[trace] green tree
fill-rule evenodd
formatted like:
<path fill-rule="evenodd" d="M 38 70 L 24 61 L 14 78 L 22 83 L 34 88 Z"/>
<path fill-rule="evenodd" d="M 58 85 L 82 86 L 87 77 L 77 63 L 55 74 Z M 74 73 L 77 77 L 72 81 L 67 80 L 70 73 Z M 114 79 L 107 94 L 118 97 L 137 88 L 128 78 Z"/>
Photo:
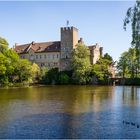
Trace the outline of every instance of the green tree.
<path fill-rule="evenodd" d="M 46 78 L 48 74 L 49 69 L 46 67 L 42 67 L 40 70 L 40 72 L 39 81 L 44 84 L 47 83 Z"/>
<path fill-rule="evenodd" d="M 7 40 L 1 37 L 0 38 L 0 52 L 3 53 L 7 50 L 9 45 L 7 41 L 5 41 Z"/>
<path fill-rule="evenodd" d="M 73 80 L 78 83 L 81 84 L 85 84 L 89 82 L 90 80 L 89 74 L 90 72 L 90 68 L 91 68 L 89 56 L 90 54 L 89 55 L 89 50 L 85 45 L 79 44 L 78 44 L 76 49 L 73 50 L 72 55 L 72 60 L 73 76 Z"/>
<path fill-rule="evenodd" d="M 32 82 L 35 83 L 33 82 L 38 82 L 39 80 L 40 73 L 40 69 L 38 65 L 34 63 L 33 63 L 31 67 L 31 72 Z"/>
<path fill-rule="evenodd" d="M 134 48 L 129 48 L 128 53 L 128 57 L 127 62 L 128 60 L 128 66 L 131 78 L 133 78 L 137 77 L 137 71 L 138 67 L 137 62 L 136 49 Z"/>
<path fill-rule="evenodd" d="M 139 64 L 140 56 L 140 1 L 138 0 L 136 0 L 136 2 L 134 6 L 129 8 L 128 8 L 124 22 L 124 28 L 126 31 L 126 27 L 129 23 L 131 24 L 132 32 L 132 43 L 131 41 L 132 47 L 134 47 L 136 49 L 137 63 L 138 69 L 140 68 Z"/>
<path fill-rule="evenodd" d="M 31 66 L 31 62 L 27 61 L 29 60 L 23 59 L 19 59 L 18 63 L 17 61 L 17 66 L 16 71 L 15 69 L 17 76 L 18 74 L 18 78 L 19 82 L 29 82 L 31 78 L 32 74 L 31 72 L 32 68 Z"/>
<path fill-rule="evenodd" d="M 6 57 L 1 53 L 0 54 L 0 84 L 3 84 L 8 82 L 7 73 L 6 75 L 7 69 L 6 64 L 7 66 L 8 62 L 8 61 Z"/>
<path fill-rule="evenodd" d="M 117 68 L 119 73 L 123 78 L 126 77 L 128 78 L 129 77 L 133 78 L 138 77 L 138 69 L 137 62 L 136 49 L 134 48 L 129 48 L 129 50 L 124 52 L 125 53 L 122 53 L 120 58 L 119 59 L 118 63 L 117 64 Z"/>
<path fill-rule="evenodd" d="M 64 72 L 60 72 L 59 75 L 58 83 L 61 84 L 69 84 L 70 82 L 70 77 Z"/>
<path fill-rule="evenodd" d="M 7 49 L 3 54 L 6 56 L 8 63 L 6 66 L 7 68 L 7 75 L 9 82 L 14 82 L 14 76 L 16 75 L 15 70 L 18 66 L 17 64 L 19 59 L 19 57 L 17 53 L 11 49 Z"/>
<path fill-rule="evenodd" d="M 111 62 L 109 63 L 113 63 L 113 58 L 107 53 L 105 53 L 103 57 L 105 59 L 109 61 Z"/>
<path fill-rule="evenodd" d="M 12 49 L 7 49 L 3 54 L 10 59 L 15 62 L 19 59 L 19 57 L 17 53 Z"/>
<path fill-rule="evenodd" d="M 124 77 L 128 76 L 129 71 L 128 68 L 128 61 L 127 60 L 128 56 L 128 52 L 123 52 L 125 53 L 122 53 L 120 58 L 119 59 L 118 63 L 117 64 L 118 74 L 124 78 Z"/>
<path fill-rule="evenodd" d="M 24 82 L 29 83 L 35 82 L 36 81 L 39 74 L 40 74 L 40 70 L 38 66 L 35 64 L 33 64 L 27 60 L 20 59 L 18 55 L 13 49 L 9 49 L 8 47 L 8 43 L 5 39 L 0 37 L 0 85 L 7 85 L 13 83 L 19 82 L 20 83 Z"/>
<path fill-rule="evenodd" d="M 53 85 L 58 83 L 58 78 L 59 80 L 58 76 L 59 78 L 59 72 L 58 68 L 53 68 L 49 70 L 45 73 L 45 75 L 44 80 L 46 84 L 52 84 Z"/>
<path fill-rule="evenodd" d="M 112 63 L 113 59 L 109 59 L 112 57 L 107 57 L 105 56 L 109 56 L 110 55 L 106 55 L 104 56 L 106 57 L 101 57 L 97 62 L 97 63 L 92 66 L 91 75 L 92 73 L 92 75 L 97 77 L 99 81 L 104 82 L 106 82 L 111 75 L 111 73 L 109 71 L 110 64 Z"/>

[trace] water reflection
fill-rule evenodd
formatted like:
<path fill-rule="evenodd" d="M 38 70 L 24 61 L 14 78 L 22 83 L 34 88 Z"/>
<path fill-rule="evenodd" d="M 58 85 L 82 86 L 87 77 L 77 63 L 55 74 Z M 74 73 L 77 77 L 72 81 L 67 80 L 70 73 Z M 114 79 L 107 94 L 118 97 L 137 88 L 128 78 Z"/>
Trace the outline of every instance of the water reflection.
<path fill-rule="evenodd" d="M 124 86 L 122 91 L 123 103 L 128 105 L 132 104 L 130 105 L 136 105 L 140 103 L 140 87 L 133 86 L 129 87 L 128 86 Z"/>
<path fill-rule="evenodd" d="M 139 123 L 140 110 L 139 106 L 140 106 L 140 87 L 129 87 L 97 86 L 49 86 L 47 87 L 38 87 L 10 89 L 0 89 L 0 129 L 0 138 L 140 138 L 140 130 L 135 127 L 127 126 L 123 125 L 122 121 L 124 120 Z"/>

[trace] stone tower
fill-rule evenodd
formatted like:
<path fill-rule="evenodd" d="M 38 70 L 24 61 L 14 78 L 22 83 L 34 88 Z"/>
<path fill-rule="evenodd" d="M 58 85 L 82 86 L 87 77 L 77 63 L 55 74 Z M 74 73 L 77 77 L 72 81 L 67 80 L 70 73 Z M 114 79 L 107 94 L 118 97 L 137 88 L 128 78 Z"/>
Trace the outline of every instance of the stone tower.
<path fill-rule="evenodd" d="M 71 54 L 73 49 L 77 47 L 76 46 L 78 43 L 78 29 L 74 27 L 61 27 L 61 46 L 60 61 L 60 70 L 70 70 L 71 66 L 70 67 L 71 62 L 70 64 L 71 60 Z"/>

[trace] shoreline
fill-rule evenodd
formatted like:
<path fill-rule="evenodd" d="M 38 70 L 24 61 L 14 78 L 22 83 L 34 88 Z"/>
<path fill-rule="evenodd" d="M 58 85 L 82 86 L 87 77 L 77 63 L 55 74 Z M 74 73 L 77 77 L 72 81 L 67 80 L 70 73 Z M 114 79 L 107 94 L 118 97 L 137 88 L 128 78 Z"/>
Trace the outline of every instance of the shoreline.
<path fill-rule="evenodd" d="M 105 85 L 98 84 L 94 85 L 90 84 L 85 85 L 73 84 L 68 84 L 66 85 L 62 84 L 64 85 L 56 84 L 55 85 L 47 84 L 49 85 L 45 84 L 34 84 L 30 85 L 26 85 L 22 86 L 24 85 L 16 86 L 12 85 L 14 86 L 0 86 L 0 89 L 4 89 L 17 88 L 29 88 L 36 87 L 34 88 L 38 87 L 42 87 L 53 86 L 51 87 L 56 86 L 96 86 L 94 87 L 101 86 L 108 86 L 112 87 L 123 86 L 133 86 L 131 87 L 136 86 L 140 86 L 140 85 L 126 85 L 128 84 L 124 85 L 113 85 L 103 84 Z"/>

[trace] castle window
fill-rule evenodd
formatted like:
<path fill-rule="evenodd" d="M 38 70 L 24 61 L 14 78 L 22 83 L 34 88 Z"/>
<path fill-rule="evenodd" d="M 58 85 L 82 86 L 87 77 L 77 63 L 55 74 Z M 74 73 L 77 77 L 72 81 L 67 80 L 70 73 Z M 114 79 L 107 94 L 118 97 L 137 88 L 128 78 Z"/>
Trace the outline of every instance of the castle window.
<path fill-rule="evenodd" d="M 53 60 L 55 58 L 55 54 L 53 54 Z"/>
<path fill-rule="evenodd" d="M 68 43 L 66 43 L 66 46 L 68 46 Z"/>
<path fill-rule="evenodd" d="M 65 54 L 62 54 L 62 57 L 65 58 Z"/>
<path fill-rule="evenodd" d="M 50 59 L 50 54 L 48 54 L 48 59 Z"/>
<path fill-rule="evenodd" d="M 49 58 L 52 59 L 53 55 L 51 54 L 49 54 Z"/>
<path fill-rule="evenodd" d="M 46 58 L 46 53 L 44 56 L 45 60 Z"/>
<path fill-rule="evenodd" d="M 40 56 L 40 60 L 42 58 L 41 54 Z"/>
<path fill-rule="evenodd" d="M 57 58 L 59 58 L 59 55 L 57 53 Z"/>
<path fill-rule="evenodd" d="M 34 59 L 34 56 L 31 54 L 29 59 L 32 60 Z"/>
<path fill-rule="evenodd" d="M 66 50 L 67 52 L 69 48 L 67 46 Z"/>
<path fill-rule="evenodd" d="M 41 63 L 41 67 L 42 67 L 46 64 L 43 63 Z"/>
<path fill-rule="evenodd" d="M 54 62 L 54 66 L 57 66 L 59 64 L 56 62 Z"/>
<path fill-rule="evenodd" d="M 36 59 L 38 59 L 38 55 L 36 55 Z"/>

